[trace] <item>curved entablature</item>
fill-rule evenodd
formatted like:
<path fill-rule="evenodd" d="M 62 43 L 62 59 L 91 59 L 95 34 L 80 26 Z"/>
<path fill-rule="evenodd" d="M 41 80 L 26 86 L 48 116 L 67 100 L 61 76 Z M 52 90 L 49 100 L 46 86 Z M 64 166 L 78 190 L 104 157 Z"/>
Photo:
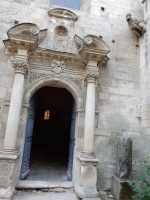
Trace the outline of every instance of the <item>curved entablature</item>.
<path fill-rule="evenodd" d="M 84 59 L 84 60 L 89 59 L 89 57 L 97 61 L 102 61 L 106 56 L 109 52 L 110 51 L 108 45 L 100 38 L 94 35 L 88 35 L 82 39 L 83 38 L 81 38 L 77 35 L 75 35 L 75 40 L 77 48 L 79 53 Z M 92 56 L 93 54 L 93 58 Z"/>
<path fill-rule="evenodd" d="M 6 40 L 3 41 L 6 47 L 13 52 L 16 52 L 18 48 L 19 49 L 28 49 L 28 51 L 33 51 L 37 48 L 39 43 L 43 41 L 45 38 L 47 33 L 47 29 L 41 30 L 40 30 L 36 24 L 30 23 L 23 23 L 12 27 L 12 28 L 9 29 L 7 33 L 9 38 L 10 39 Z"/>
<path fill-rule="evenodd" d="M 62 18 L 75 21 L 79 18 L 78 17 L 76 14 L 69 10 L 61 8 L 55 8 L 53 9 L 52 9 L 48 11 L 48 15 L 51 17 L 55 17 Z"/>

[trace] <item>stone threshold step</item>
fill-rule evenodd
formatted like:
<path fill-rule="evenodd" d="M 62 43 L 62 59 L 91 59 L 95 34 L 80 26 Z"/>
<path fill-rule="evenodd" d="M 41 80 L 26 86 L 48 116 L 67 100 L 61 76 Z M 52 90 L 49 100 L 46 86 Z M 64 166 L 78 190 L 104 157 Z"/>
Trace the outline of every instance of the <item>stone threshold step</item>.
<path fill-rule="evenodd" d="M 19 190 L 24 189 L 48 189 L 59 188 L 70 189 L 74 188 L 73 184 L 74 183 L 70 181 L 62 182 L 54 182 L 38 181 L 28 181 L 24 180 L 23 182 L 22 180 L 18 182 L 16 186 L 16 189 L 21 189 Z"/>

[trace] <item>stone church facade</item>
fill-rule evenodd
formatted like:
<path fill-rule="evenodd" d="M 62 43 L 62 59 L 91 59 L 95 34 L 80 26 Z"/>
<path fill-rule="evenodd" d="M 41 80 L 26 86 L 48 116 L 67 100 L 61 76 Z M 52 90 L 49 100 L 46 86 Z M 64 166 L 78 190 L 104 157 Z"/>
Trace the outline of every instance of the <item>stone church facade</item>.
<path fill-rule="evenodd" d="M 61 87 L 67 89 L 72 95 L 76 103 L 75 139 L 73 161 L 73 183 L 76 194 L 82 199 L 98 197 L 97 189 L 107 189 L 111 187 L 111 177 L 115 174 L 117 142 L 117 137 L 124 135 L 132 138 L 133 142 L 132 173 L 133 180 L 135 172 L 139 168 L 138 161 L 141 157 L 150 153 L 150 77 L 150 35 L 149 31 L 150 25 L 150 4 L 147 0 L 143 1 L 137 0 L 81 0 L 80 10 L 52 5 L 50 0 L 1 0 L 0 3 L 0 150 L 0 199 L 10 199 L 20 178 L 22 160 L 24 149 L 25 137 L 30 100 L 36 91 L 45 86 Z"/>

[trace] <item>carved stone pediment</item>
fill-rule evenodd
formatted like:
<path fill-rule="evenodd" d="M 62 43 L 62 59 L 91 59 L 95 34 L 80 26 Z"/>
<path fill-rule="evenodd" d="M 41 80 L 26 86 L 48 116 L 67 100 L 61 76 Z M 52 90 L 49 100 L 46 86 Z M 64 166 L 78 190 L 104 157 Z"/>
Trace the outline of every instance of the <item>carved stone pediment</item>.
<path fill-rule="evenodd" d="M 48 11 L 48 15 L 51 17 L 55 17 L 62 18 L 75 21 L 78 19 L 78 16 L 74 13 L 66 9 L 60 8 L 54 8 L 56 9 L 52 9 Z"/>
<path fill-rule="evenodd" d="M 84 59 L 85 60 L 89 59 L 89 57 L 93 60 L 102 61 L 106 56 L 109 52 L 109 48 L 105 42 L 100 38 L 96 36 L 92 35 L 88 35 L 82 39 L 83 38 L 81 38 L 77 35 L 75 35 L 75 41 L 77 48 L 78 51 Z"/>
<path fill-rule="evenodd" d="M 14 53 L 20 48 L 25 48 L 29 50 L 27 51 L 33 51 L 38 47 L 38 43 L 42 42 L 46 36 L 47 32 L 47 29 L 41 30 L 38 28 L 36 24 L 30 23 L 23 23 L 12 27 L 12 28 L 9 29 L 7 33 L 9 38 L 10 39 L 6 40 L 3 41 L 5 45 L 13 54 L 14 51 Z"/>
<path fill-rule="evenodd" d="M 126 19 L 131 30 L 134 32 L 140 37 L 146 32 L 146 22 L 142 20 L 140 21 L 131 17 L 132 16 L 129 12 L 126 16 Z"/>
<path fill-rule="evenodd" d="M 90 48 L 94 49 L 103 50 L 109 51 L 109 48 L 105 42 L 100 38 L 96 36 L 92 35 L 88 35 L 82 39 L 83 38 L 81 38 L 77 35 L 75 35 L 75 40 L 77 47 L 79 53 L 82 53 L 80 52 L 84 49 L 83 48 L 87 47 L 85 48 Z"/>

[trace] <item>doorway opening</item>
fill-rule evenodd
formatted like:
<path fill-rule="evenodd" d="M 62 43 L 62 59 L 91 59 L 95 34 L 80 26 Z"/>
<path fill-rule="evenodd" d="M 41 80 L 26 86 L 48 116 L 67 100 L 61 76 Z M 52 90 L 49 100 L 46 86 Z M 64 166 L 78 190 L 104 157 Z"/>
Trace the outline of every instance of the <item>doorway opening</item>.
<path fill-rule="evenodd" d="M 61 182 L 65 181 L 72 180 L 73 153 L 74 147 L 75 118 L 75 102 L 73 97 L 67 89 L 61 88 L 45 86 L 37 91 L 33 96 L 30 102 L 30 107 L 28 115 L 28 120 L 27 125 L 26 134 L 22 164 L 20 179 L 23 180 L 41 181 L 56 182 Z"/>

